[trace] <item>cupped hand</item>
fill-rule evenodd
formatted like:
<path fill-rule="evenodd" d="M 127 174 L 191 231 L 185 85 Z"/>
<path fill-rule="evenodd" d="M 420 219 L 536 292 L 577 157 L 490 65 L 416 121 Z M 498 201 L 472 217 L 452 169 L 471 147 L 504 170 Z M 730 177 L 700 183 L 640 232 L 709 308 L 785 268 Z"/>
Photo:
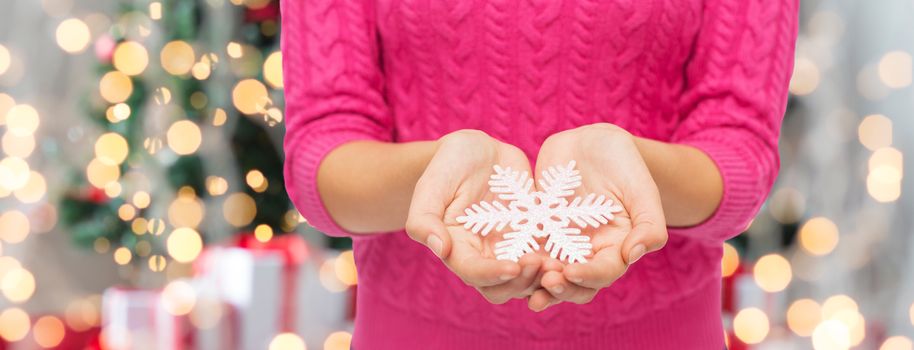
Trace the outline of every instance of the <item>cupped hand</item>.
<path fill-rule="evenodd" d="M 609 124 L 595 124 L 554 134 L 543 143 L 537 159 L 537 174 L 550 166 L 566 164 L 574 159 L 582 177 L 582 185 L 577 189 L 576 196 L 590 193 L 603 194 L 624 208 L 606 225 L 582 230 L 582 234 L 590 235 L 593 246 L 593 256 L 585 263 L 563 264 L 550 259 L 544 263 L 541 281 L 542 289 L 538 289 L 529 297 L 528 306 L 535 311 L 541 311 L 560 302 L 589 303 L 599 290 L 609 286 L 625 273 L 629 265 L 633 264 L 645 254 L 662 248 L 667 240 L 666 224 L 657 187 L 630 134 L 619 127 Z"/>
<path fill-rule="evenodd" d="M 526 254 L 518 262 L 495 259 L 494 244 L 501 240 L 501 233 L 493 232 L 484 237 L 468 230 L 455 219 L 464 214 L 465 208 L 481 200 L 491 201 L 497 197 L 489 191 L 488 181 L 495 165 L 525 171 L 530 169 L 528 159 L 518 148 L 498 141 L 483 132 L 474 130 L 462 130 L 443 136 L 437 143 L 437 150 L 416 185 L 411 202 L 405 229 L 411 238 L 426 246 L 448 266 L 462 281 L 478 290 L 491 303 L 504 303 L 512 298 L 530 295 L 538 285 L 543 258 L 537 254 Z"/>

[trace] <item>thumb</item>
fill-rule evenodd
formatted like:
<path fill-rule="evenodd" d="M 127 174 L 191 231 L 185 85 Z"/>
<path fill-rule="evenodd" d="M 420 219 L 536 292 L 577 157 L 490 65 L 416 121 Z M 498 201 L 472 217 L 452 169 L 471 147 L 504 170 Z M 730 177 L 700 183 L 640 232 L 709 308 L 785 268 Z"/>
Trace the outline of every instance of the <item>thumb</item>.
<path fill-rule="evenodd" d="M 633 229 L 626 237 L 622 245 L 623 258 L 627 265 L 631 265 L 646 254 L 660 249 L 666 244 L 668 237 L 667 230 L 665 224 L 659 224 L 655 221 L 646 219 L 639 220 L 633 217 Z"/>
<path fill-rule="evenodd" d="M 661 249 L 667 243 L 668 235 L 664 214 L 657 190 L 655 186 L 642 189 L 640 197 L 630 196 L 624 196 L 632 199 L 630 205 L 622 204 L 629 211 L 632 222 L 632 230 L 626 237 L 622 245 L 622 257 L 627 265 L 631 265 L 647 253 Z"/>
<path fill-rule="evenodd" d="M 407 234 L 414 240 L 426 246 L 439 258 L 444 259 L 450 255 L 451 245 L 450 235 L 445 226 L 440 216 L 426 212 L 424 213 L 410 214 L 407 220 L 406 227 Z"/>

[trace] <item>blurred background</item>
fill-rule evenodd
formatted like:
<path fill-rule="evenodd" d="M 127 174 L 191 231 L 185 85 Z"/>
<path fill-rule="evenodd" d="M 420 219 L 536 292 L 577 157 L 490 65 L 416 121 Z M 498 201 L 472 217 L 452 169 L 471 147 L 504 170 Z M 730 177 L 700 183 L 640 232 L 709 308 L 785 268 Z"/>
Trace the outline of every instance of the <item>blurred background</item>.
<path fill-rule="evenodd" d="M 350 243 L 345 239 L 331 239 L 310 228 L 286 197 L 282 177 L 283 91 L 278 0 L 4 0 L 0 6 L 0 291 L 0 349 L 349 349 L 357 281 Z M 904 156 L 914 151 L 914 91 L 911 86 L 914 45 L 914 0 L 811 0 L 802 2 L 800 35 L 781 141 L 782 169 L 770 199 L 745 233 L 725 244 L 723 317 L 730 349 L 856 349 L 911 350 L 914 326 L 914 185 L 903 176 L 913 170 Z"/>

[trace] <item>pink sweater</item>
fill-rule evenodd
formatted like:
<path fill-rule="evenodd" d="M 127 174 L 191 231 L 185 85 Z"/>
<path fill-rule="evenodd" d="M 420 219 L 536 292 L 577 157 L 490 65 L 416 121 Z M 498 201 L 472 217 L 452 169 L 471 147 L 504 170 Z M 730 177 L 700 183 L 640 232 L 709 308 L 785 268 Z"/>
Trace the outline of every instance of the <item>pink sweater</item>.
<path fill-rule="evenodd" d="M 620 0 L 428 1 L 406 0 L 283 0 L 282 5 L 287 131 L 285 142 L 287 191 L 310 225 L 329 235 L 349 235 L 329 217 L 316 187 L 316 172 L 323 157 L 336 146 L 355 140 L 398 142 L 435 139 L 457 129 L 478 129 L 521 148 L 533 161 L 543 140 L 555 132 L 597 122 L 610 122 L 641 136 L 700 148 L 716 162 L 724 178 L 724 197 L 716 213 L 704 223 L 691 228 L 671 228 L 668 246 L 644 257 L 610 288 L 602 290 L 590 305 L 561 304 L 537 315 L 521 299 L 494 306 L 452 274 L 428 249 L 399 232 L 353 238 L 359 281 L 354 349 L 720 349 L 724 346 L 720 296 L 721 242 L 743 231 L 764 201 L 779 168 L 777 143 L 792 67 L 798 15 L 798 0 Z"/>

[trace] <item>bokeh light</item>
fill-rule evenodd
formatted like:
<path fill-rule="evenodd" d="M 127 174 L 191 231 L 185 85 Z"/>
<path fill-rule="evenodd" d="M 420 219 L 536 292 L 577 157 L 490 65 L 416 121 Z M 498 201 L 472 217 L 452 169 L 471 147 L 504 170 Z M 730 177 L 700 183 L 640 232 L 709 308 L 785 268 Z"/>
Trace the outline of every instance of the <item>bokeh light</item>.
<path fill-rule="evenodd" d="M 115 250 L 113 255 L 114 261 L 119 265 L 125 265 L 129 263 L 132 259 L 133 254 L 128 248 L 124 247 L 120 247 Z"/>
<path fill-rule="evenodd" d="M 769 332 L 769 320 L 766 314 L 761 310 L 757 308 L 747 308 L 738 312 L 733 321 L 733 328 L 736 336 L 745 343 L 750 344 L 757 344 L 763 341 L 767 336 Z"/>
<path fill-rule="evenodd" d="M 819 324 L 812 333 L 812 342 L 815 350 L 846 350 L 851 347 L 850 332 L 847 326 L 841 322 L 836 320 L 826 320 Z"/>
<path fill-rule="evenodd" d="M 151 271 L 158 272 L 164 271 L 167 265 L 165 257 L 161 255 L 151 255 L 148 261 L 148 266 Z"/>
<path fill-rule="evenodd" d="M 180 155 L 187 155 L 196 152 L 202 142 L 202 135 L 199 127 L 191 121 L 187 120 L 180 120 L 171 125 L 167 132 L 167 142 L 169 147 L 176 153 Z"/>
<path fill-rule="evenodd" d="M 868 170 L 871 172 L 880 167 L 888 167 L 896 171 L 902 176 L 903 170 L 903 155 L 899 150 L 892 147 L 883 147 L 874 151 L 870 157 L 868 163 Z"/>
<path fill-rule="evenodd" d="M 818 303 L 810 299 L 799 299 L 792 303 L 788 309 L 786 318 L 788 326 L 795 334 L 805 337 L 811 336 L 815 328 L 821 320 L 821 309 Z"/>
<path fill-rule="evenodd" d="M 167 250 L 169 255 L 178 262 L 187 263 L 196 259 L 202 250 L 203 246 L 202 238 L 195 230 L 185 227 L 174 229 L 167 239 Z"/>
<path fill-rule="evenodd" d="M 914 349 L 914 345 L 910 339 L 904 336 L 894 336 L 886 339 L 878 350 L 910 350 Z"/>
<path fill-rule="evenodd" d="M 144 191 L 139 191 L 133 194 L 132 201 L 133 205 L 140 209 L 144 209 L 149 206 L 151 202 L 151 198 L 149 193 Z"/>
<path fill-rule="evenodd" d="M 784 290 L 790 282 L 792 278 L 792 270 L 788 261 L 782 256 L 775 254 L 770 254 L 759 258 L 755 265 L 753 272 L 756 283 L 764 290 L 768 292 L 778 292 Z"/>
<path fill-rule="evenodd" d="M 264 78 L 271 87 L 278 89 L 282 89 L 284 86 L 282 64 L 282 54 L 279 50 L 270 54 L 264 62 L 263 69 Z"/>
<path fill-rule="evenodd" d="M 0 280 L 0 290 L 5 297 L 11 302 L 16 303 L 23 303 L 32 297 L 36 287 L 36 283 L 34 277 L 31 272 L 22 267 L 18 267 L 7 271 Z"/>
<path fill-rule="evenodd" d="M 737 250 L 732 245 L 728 243 L 724 243 L 723 249 L 722 264 L 721 262 L 722 276 L 727 277 L 733 275 L 739 266 L 739 254 Z"/>
<path fill-rule="evenodd" d="M 186 227 L 196 229 L 203 220 L 205 213 L 204 203 L 194 195 L 180 195 L 169 205 L 168 212 L 168 219 L 172 226 L 177 227 Z"/>
<path fill-rule="evenodd" d="M 15 190 L 23 187 L 27 184 L 29 176 L 31 170 L 27 162 L 21 158 L 15 157 L 6 157 L 0 161 L 0 187 L 4 188 L 7 190 Z"/>
<path fill-rule="evenodd" d="M 858 305 L 853 299 L 846 295 L 841 294 L 828 297 L 822 305 L 822 315 L 824 319 L 830 319 L 835 317 L 839 313 L 847 310 L 855 312 L 858 312 Z"/>
<path fill-rule="evenodd" d="M 118 215 L 121 220 L 128 221 L 132 220 L 136 215 L 136 210 L 134 206 L 125 203 L 119 207 L 118 211 Z"/>
<path fill-rule="evenodd" d="M 27 216 L 19 210 L 10 210 L 0 215 L 0 240 L 1 240 L 7 243 L 18 243 L 24 241 L 29 234 L 30 226 L 30 222 Z"/>
<path fill-rule="evenodd" d="M 159 105 L 165 105 L 171 103 L 172 95 L 171 90 L 166 87 L 160 87 L 155 89 L 154 97 L 154 101 Z"/>
<path fill-rule="evenodd" d="M 223 207 L 223 216 L 228 223 L 236 227 L 242 227 L 251 223 L 256 215 L 257 211 L 255 200 L 245 193 L 234 193 L 226 197 Z"/>
<path fill-rule="evenodd" d="M 140 43 L 133 41 L 126 41 L 117 45 L 113 54 L 112 63 L 117 70 L 127 75 L 132 76 L 138 75 L 144 72 L 147 67 L 149 60 L 148 53 L 145 47 Z"/>
<path fill-rule="evenodd" d="M 65 321 L 68 327 L 77 332 L 85 331 L 97 325 L 100 317 L 99 312 L 92 302 L 84 298 L 79 298 L 70 302 L 66 308 L 65 313 Z"/>
<path fill-rule="evenodd" d="M 253 79 L 246 79 L 237 83 L 233 90 L 232 99 L 234 106 L 240 111 L 245 114 L 251 115 L 266 112 L 266 107 L 272 103 L 269 98 L 267 89 L 261 82 Z"/>
<path fill-rule="evenodd" d="M 16 342 L 24 339 L 27 335 L 31 327 L 31 323 L 29 315 L 21 309 L 17 308 L 8 308 L 0 312 L 0 337 L 9 342 Z"/>
<path fill-rule="evenodd" d="M 904 88 L 912 84 L 912 58 L 909 53 L 902 51 L 892 51 L 885 54 L 880 60 L 878 66 L 878 74 L 882 82 L 888 87 L 897 89 Z"/>
<path fill-rule="evenodd" d="M 830 219 L 823 217 L 817 217 L 809 220 L 800 228 L 799 235 L 800 246 L 807 252 L 813 255 L 821 256 L 832 252 L 837 245 L 839 240 L 839 232 L 837 227 Z"/>
<path fill-rule="evenodd" d="M 306 346 L 304 341 L 297 335 L 293 333 L 281 333 L 274 337 L 271 341 L 269 345 L 269 350 L 306 350 Z"/>
<path fill-rule="evenodd" d="M 25 158 L 31 155 L 35 148 L 35 138 L 31 135 L 20 135 L 10 132 L 5 132 L 2 138 L 2 149 L 8 156 L 19 158 Z"/>
<path fill-rule="evenodd" d="M 197 294 L 193 286 L 183 280 L 177 280 L 168 283 L 162 291 L 161 298 L 164 309 L 171 314 L 177 316 L 181 316 L 189 314 L 194 307 L 197 299 Z"/>
<path fill-rule="evenodd" d="M 42 174 L 34 171 L 31 171 L 24 186 L 23 186 L 13 191 L 15 196 L 20 202 L 27 204 L 35 203 L 41 200 L 47 192 L 47 182 Z"/>
<path fill-rule="evenodd" d="M 870 150 L 874 151 L 880 148 L 891 146 L 893 141 L 893 125 L 890 119 L 883 115 L 877 114 L 865 116 L 859 125 L 858 130 L 858 136 L 860 143 Z"/>
<path fill-rule="evenodd" d="M 255 239 L 261 242 L 267 242 L 272 239 L 274 233 L 272 228 L 268 225 L 264 224 L 261 224 L 255 227 L 254 233 Z"/>
<path fill-rule="evenodd" d="M 95 147 L 95 155 L 98 159 L 100 161 L 109 165 L 119 165 L 127 158 L 129 147 L 127 141 L 124 137 L 116 133 L 110 132 L 100 136 L 96 142 Z"/>
<path fill-rule="evenodd" d="M 892 202 L 898 199 L 901 194 L 901 185 L 902 175 L 898 170 L 892 167 L 878 167 L 869 172 L 866 181 L 866 187 L 868 192 L 872 198 L 879 202 Z"/>
<path fill-rule="evenodd" d="M 226 179 L 218 176 L 209 176 L 206 180 L 206 185 L 208 193 L 213 196 L 218 196 L 223 194 L 227 192 L 228 187 L 228 183 Z"/>
<path fill-rule="evenodd" d="M 79 53 L 84 51 L 88 45 L 91 38 L 91 35 L 88 27 L 84 22 L 79 19 L 74 18 L 70 18 L 61 22 L 58 26 L 56 32 L 56 40 L 59 47 L 66 52 L 73 54 Z"/>
<path fill-rule="evenodd" d="M 814 62 L 808 58 L 804 57 L 797 57 L 794 63 L 794 68 L 789 86 L 789 91 L 795 95 L 807 95 L 815 91 L 819 84 L 820 80 L 820 73 L 818 68 Z"/>
<path fill-rule="evenodd" d="M 165 71 L 173 75 L 184 75 L 189 73 L 195 63 L 195 55 L 193 47 L 185 41 L 177 40 L 166 44 L 161 51 L 160 56 L 161 65 Z"/>
<path fill-rule="evenodd" d="M 86 174 L 88 181 L 94 186 L 98 188 L 104 188 L 110 183 L 117 181 L 120 177 L 120 168 L 116 165 L 112 165 L 96 158 L 91 160 L 87 167 Z"/>
<path fill-rule="evenodd" d="M 352 286 L 357 284 L 357 274 L 353 251 L 351 250 L 345 250 L 334 261 L 334 271 L 338 280 L 347 285 Z"/>
<path fill-rule="evenodd" d="M 11 65 L 12 61 L 11 53 L 4 45 L 0 44 L 0 76 L 4 75 L 9 69 Z"/>
<path fill-rule="evenodd" d="M 0 93 L 0 125 L 5 125 L 6 121 L 6 115 L 9 110 L 16 105 L 16 100 L 9 95 L 4 93 Z"/>
<path fill-rule="evenodd" d="M 350 350 L 351 346 L 352 338 L 352 334 L 344 331 L 340 331 L 329 334 L 324 343 L 323 350 Z"/>
<path fill-rule="evenodd" d="M 326 259 L 321 265 L 319 272 L 319 278 L 323 287 L 332 292 L 341 292 L 346 290 L 349 287 L 341 281 L 339 279 L 336 274 L 336 266 L 335 259 Z"/>
<path fill-rule="evenodd" d="M 30 136 L 38 129 L 40 122 L 39 114 L 35 108 L 27 104 L 20 104 L 14 106 L 7 111 L 6 118 L 5 120 L 8 131 L 19 136 Z"/>
<path fill-rule="evenodd" d="M 166 225 L 162 219 L 152 218 L 147 221 L 146 229 L 148 233 L 158 236 L 164 233 Z"/>
<path fill-rule="evenodd" d="M 117 103 L 124 102 L 133 93 L 133 83 L 129 76 L 119 71 L 111 71 L 102 76 L 99 83 L 99 91 L 102 98 L 111 103 Z"/>
<path fill-rule="evenodd" d="M 229 42 L 226 47 L 226 51 L 229 56 L 233 58 L 240 58 L 242 55 L 242 47 L 239 43 L 235 42 Z"/>
<path fill-rule="evenodd" d="M 54 316 L 43 316 L 36 321 L 32 329 L 33 338 L 38 345 L 44 348 L 53 348 L 61 344 L 66 334 L 66 330 L 62 321 L 58 318 Z"/>
<path fill-rule="evenodd" d="M 227 120 L 227 114 L 223 109 L 219 108 L 217 108 L 214 112 L 212 122 L 213 126 L 219 126 L 224 125 L 224 124 Z"/>
<path fill-rule="evenodd" d="M 263 174 L 260 170 L 255 169 L 248 172 L 245 177 L 247 185 L 250 187 L 256 192 L 262 192 L 266 190 L 268 186 L 268 182 Z"/>
<path fill-rule="evenodd" d="M 149 3 L 149 14 L 150 18 L 154 20 L 158 20 L 162 18 L 162 3 L 157 1 L 156 1 Z"/>

